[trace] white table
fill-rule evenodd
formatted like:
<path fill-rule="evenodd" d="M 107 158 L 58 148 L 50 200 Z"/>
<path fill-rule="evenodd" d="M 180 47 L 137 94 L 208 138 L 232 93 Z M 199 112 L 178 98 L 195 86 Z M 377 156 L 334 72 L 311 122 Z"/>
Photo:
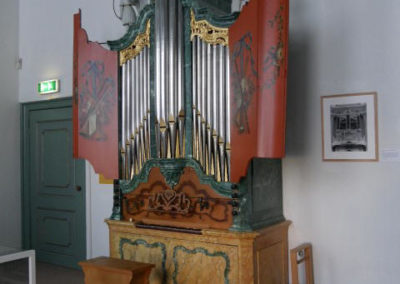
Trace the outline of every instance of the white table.
<path fill-rule="evenodd" d="M 29 284 L 36 284 L 36 278 L 35 251 L 33 250 L 26 250 L 24 251 L 13 248 L 8 247 L 0 246 L 0 264 L 3 263 L 21 259 L 26 258 L 30 259 L 29 260 Z"/>

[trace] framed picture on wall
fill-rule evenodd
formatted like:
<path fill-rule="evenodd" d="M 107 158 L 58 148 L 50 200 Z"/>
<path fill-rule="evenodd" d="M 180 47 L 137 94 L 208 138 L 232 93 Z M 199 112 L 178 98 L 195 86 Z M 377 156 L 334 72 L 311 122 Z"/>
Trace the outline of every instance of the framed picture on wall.
<path fill-rule="evenodd" d="M 378 138 L 377 115 L 377 95 L 374 91 L 370 93 L 363 93 L 323 96 L 321 97 L 322 135 L 322 156 L 324 161 L 378 161 Z"/>

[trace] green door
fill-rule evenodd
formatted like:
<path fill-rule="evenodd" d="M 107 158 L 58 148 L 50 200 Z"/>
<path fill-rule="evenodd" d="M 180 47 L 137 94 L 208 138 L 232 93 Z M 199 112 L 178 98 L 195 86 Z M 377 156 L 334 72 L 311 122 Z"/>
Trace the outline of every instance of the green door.
<path fill-rule="evenodd" d="M 85 199 L 85 175 L 84 160 L 74 160 L 72 156 L 72 109 L 70 100 L 63 99 L 50 102 L 30 104 L 23 106 L 24 152 L 23 160 L 24 168 L 23 194 L 25 206 L 29 208 L 24 210 L 24 237 L 29 239 L 25 241 L 25 246 L 35 249 L 38 260 L 71 267 L 78 267 L 77 262 L 86 258 Z"/>

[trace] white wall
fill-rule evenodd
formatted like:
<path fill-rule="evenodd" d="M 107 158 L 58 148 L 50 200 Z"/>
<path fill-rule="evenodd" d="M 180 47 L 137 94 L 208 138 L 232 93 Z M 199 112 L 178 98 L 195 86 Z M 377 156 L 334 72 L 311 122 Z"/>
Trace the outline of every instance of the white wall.
<path fill-rule="evenodd" d="M 19 100 L 22 102 L 66 96 L 72 96 L 72 72 L 73 50 L 73 14 L 78 12 L 79 8 L 82 10 L 82 26 L 87 30 L 90 40 L 94 41 L 103 42 L 107 40 L 118 39 L 125 33 L 125 29 L 121 26 L 119 21 L 114 15 L 112 7 L 112 1 L 108 0 L 76 0 L 62 1 L 58 0 L 54 1 L 48 0 L 20 0 L 20 55 L 23 60 L 23 68 L 20 73 L 20 85 Z M 61 81 L 61 91 L 60 95 L 39 97 L 36 92 L 37 84 L 40 81 L 58 77 Z"/>
<path fill-rule="evenodd" d="M 113 194 L 112 185 L 104 184 L 99 184 L 99 178 L 92 167 L 89 162 L 86 162 L 86 179 L 87 191 L 86 198 L 87 222 L 86 220 L 87 228 L 87 256 L 88 258 L 100 256 L 109 256 L 109 233 L 107 225 L 104 223 L 104 219 L 110 218 L 113 204 Z"/>
<path fill-rule="evenodd" d="M 19 247 L 21 246 L 21 218 L 20 185 L 19 134 L 20 129 L 19 118 L 18 93 L 18 72 L 15 66 L 18 56 L 18 1 L 12 0 L 0 1 L 0 131 L 1 135 L 0 144 L 0 179 L 1 183 L 0 196 L 0 245 Z"/>
<path fill-rule="evenodd" d="M 354 284 L 399 283 L 400 225 L 398 218 L 400 214 L 400 164 L 396 162 L 321 162 L 321 133 L 320 96 L 333 94 L 372 91 L 378 91 L 379 149 L 400 149 L 399 79 L 400 75 L 400 2 L 396 0 L 318 0 L 292 0 L 291 5 L 288 99 L 287 154 L 283 164 L 284 178 L 284 205 L 286 217 L 293 221 L 290 231 L 290 248 L 309 240 L 314 246 L 314 259 L 315 283 L 328 284 Z"/>
<path fill-rule="evenodd" d="M 73 32 L 73 14 L 78 12 L 79 7 L 82 11 L 82 25 L 87 30 L 90 40 L 101 42 L 119 38 L 125 33 L 125 29 L 114 15 L 111 0 L 71 0 L 67 1 L 41 0 L 20 0 L 20 15 L 19 46 L 20 56 L 23 60 L 23 67 L 20 72 L 19 83 L 19 101 L 22 102 L 42 100 L 72 95 Z M 108 255 L 109 251 L 108 244 L 108 229 L 103 219 L 110 217 L 112 206 L 112 185 L 99 185 L 98 176 L 94 172 L 92 167 L 87 162 L 86 171 L 87 205 L 87 254 L 89 258 L 101 255 Z M 38 81 L 59 77 L 61 89 L 60 94 L 40 97 L 36 91 Z M 117 5 L 120 1 L 116 1 L 116 9 L 118 10 Z M 13 96 L 15 101 L 17 96 Z"/>

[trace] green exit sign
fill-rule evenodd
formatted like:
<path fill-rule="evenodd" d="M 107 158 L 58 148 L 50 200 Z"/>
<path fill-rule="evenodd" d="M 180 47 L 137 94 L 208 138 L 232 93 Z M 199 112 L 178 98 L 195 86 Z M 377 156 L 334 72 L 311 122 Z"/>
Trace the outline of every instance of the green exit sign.
<path fill-rule="evenodd" d="M 45 94 L 50 94 L 59 92 L 59 80 L 46 80 L 48 81 L 43 81 L 38 83 L 38 93 L 42 95 Z"/>

